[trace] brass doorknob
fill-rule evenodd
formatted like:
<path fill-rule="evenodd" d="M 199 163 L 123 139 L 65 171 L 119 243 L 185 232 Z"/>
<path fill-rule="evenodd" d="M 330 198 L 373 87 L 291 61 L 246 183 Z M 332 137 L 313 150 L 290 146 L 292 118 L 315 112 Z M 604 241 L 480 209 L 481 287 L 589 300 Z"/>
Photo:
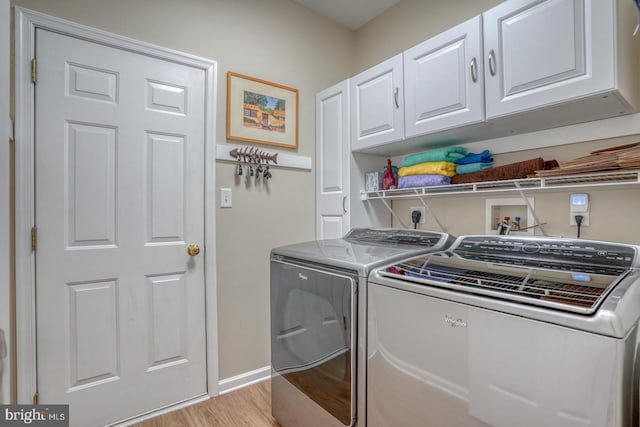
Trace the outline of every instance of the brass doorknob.
<path fill-rule="evenodd" d="M 195 256 L 199 254 L 200 253 L 200 249 L 198 245 L 196 244 L 191 244 L 187 247 L 187 251 L 190 256 Z"/>

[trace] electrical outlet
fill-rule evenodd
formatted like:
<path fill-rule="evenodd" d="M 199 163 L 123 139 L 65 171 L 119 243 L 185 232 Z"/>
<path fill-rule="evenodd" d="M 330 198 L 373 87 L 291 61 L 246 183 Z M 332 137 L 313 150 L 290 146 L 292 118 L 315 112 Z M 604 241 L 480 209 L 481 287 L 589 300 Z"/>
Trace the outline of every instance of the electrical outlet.
<path fill-rule="evenodd" d="M 575 218 L 576 215 L 581 215 L 583 218 L 580 226 L 589 226 L 589 194 L 571 194 L 570 199 L 570 226 L 577 226 Z"/>
<path fill-rule="evenodd" d="M 590 216 L 589 212 L 570 212 L 570 226 L 577 226 L 577 224 L 575 220 L 575 216 L 578 215 L 582 215 L 583 217 L 582 224 L 581 222 L 581 227 L 589 226 L 589 216 Z"/>
<path fill-rule="evenodd" d="M 411 207 L 409 213 L 409 217 L 411 220 L 411 214 L 415 211 L 419 211 L 421 214 L 420 219 L 417 223 L 424 224 L 426 221 L 426 210 L 424 206 L 420 206 L 422 207 Z"/>
<path fill-rule="evenodd" d="M 230 188 L 220 188 L 220 207 L 223 208 L 231 208 L 232 206 L 232 189 Z"/>

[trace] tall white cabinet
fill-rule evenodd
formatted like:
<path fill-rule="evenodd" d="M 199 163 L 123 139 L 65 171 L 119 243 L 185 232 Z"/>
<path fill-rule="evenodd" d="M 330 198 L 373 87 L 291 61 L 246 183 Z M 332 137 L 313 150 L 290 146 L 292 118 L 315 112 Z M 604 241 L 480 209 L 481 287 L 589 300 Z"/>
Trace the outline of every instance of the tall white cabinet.
<path fill-rule="evenodd" d="M 350 130 L 349 121 L 349 82 L 346 80 L 316 94 L 316 230 L 317 238 L 321 240 L 341 237 L 350 230 L 350 189 L 350 153 L 349 134 Z"/>
<path fill-rule="evenodd" d="M 351 104 L 349 80 L 345 80 L 316 94 L 316 238 L 322 240 L 342 237 L 352 228 L 391 225 L 391 215 L 382 204 L 372 205 L 361 201 L 359 192 L 365 187 L 365 173 L 372 171 L 381 171 L 386 164 L 386 157 L 367 154 L 352 153 L 350 138 L 350 108 Z"/>

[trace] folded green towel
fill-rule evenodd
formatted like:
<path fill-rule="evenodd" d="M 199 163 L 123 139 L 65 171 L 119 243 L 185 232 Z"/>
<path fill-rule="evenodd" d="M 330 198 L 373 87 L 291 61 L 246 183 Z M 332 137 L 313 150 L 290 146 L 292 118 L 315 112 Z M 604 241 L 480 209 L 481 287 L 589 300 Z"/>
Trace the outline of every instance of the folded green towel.
<path fill-rule="evenodd" d="M 486 170 L 491 168 L 493 163 L 479 162 L 474 163 L 464 164 L 458 164 L 456 167 L 456 174 L 466 174 Z"/>
<path fill-rule="evenodd" d="M 428 162 L 438 162 L 442 161 L 453 162 L 463 157 L 467 154 L 467 150 L 463 147 L 444 147 L 446 148 L 434 149 L 409 155 L 404 158 L 403 157 L 402 166 L 410 166 L 421 163 Z"/>

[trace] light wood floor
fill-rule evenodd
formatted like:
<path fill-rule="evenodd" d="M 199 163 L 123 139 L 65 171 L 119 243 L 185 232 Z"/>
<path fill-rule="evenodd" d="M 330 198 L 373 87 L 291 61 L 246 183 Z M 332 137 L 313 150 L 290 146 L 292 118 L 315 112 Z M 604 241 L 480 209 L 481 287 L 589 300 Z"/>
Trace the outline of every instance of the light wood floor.
<path fill-rule="evenodd" d="M 232 427 L 280 427 L 271 414 L 271 383 L 267 380 L 208 400 L 171 413 L 159 416 L 135 425 L 134 427 L 207 427 L 211 426 Z"/>

